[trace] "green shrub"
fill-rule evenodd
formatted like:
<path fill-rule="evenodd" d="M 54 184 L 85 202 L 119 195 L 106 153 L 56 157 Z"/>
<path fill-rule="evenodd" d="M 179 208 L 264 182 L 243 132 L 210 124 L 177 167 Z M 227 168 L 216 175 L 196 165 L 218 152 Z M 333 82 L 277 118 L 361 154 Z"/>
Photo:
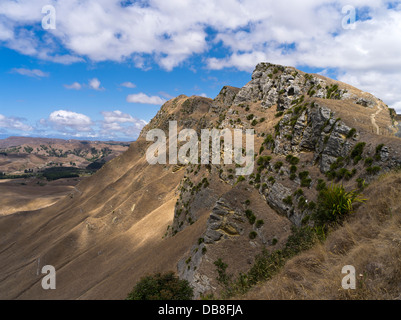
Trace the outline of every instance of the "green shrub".
<path fill-rule="evenodd" d="M 367 174 L 371 175 L 375 175 L 380 172 L 381 168 L 382 167 L 376 166 L 372 167 L 370 167 L 366 168 L 366 170 Z"/>
<path fill-rule="evenodd" d="M 276 137 L 278 134 L 279 136 L 280 130 L 280 123 L 282 122 L 279 122 L 274 126 L 275 132 Z"/>
<path fill-rule="evenodd" d="M 369 157 L 365 159 L 365 166 L 371 166 L 373 162 L 373 158 L 371 158 Z"/>
<path fill-rule="evenodd" d="M 298 208 L 301 209 L 301 210 L 306 208 L 307 206 L 306 198 L 303 196 L 301 196 L 298 201 Z"/>
<path fill-rule="evenodd" d="M 357 129 L 353 128 L 348 132 L 347 137 L 347 138 L 351 138 L 355 136 L 356 132 L 356 130 Z"/>
<path fill-rule="evenodd" d="M 308 226 L 298 227 L 292 226 L 292 234 L 288 238 L 286 245 L 283 251 L 285 257 L 290 258 L 298 254 L 303 251 L 310 249 L 319 239 L 316 233 L 316 229 L 312 228 Z"/>
<path fill-rule="evenodd" d="M 331 85 L 331 86 L 327 88 L 327 94 L 326 98 L 329 99 L 333 97 L 334 98 L 335 98 L 339 97 L 339 93 L 337 92 L 338 90 L 338 86 L 336 83 L 335 85 Z M 336 93 L 338 94 L 335 94 Z"/>
<path fill-rule="evenodd" d="M 304 171 L 299 173 L 299 177 L 301 180 L 307 178 L 309 176 L 309 172 L 308 171 Z"/>
<path fill-rule="evenodd" d="M 314 201 L 310 201 L 312 202 L 309 202 L 308 207 L 308 209 L 312 211 L 315 210 L 316 206 L 316 203 Z"/>
<path fill-rule="evenodd" d="M 252 210 L 247 209 L 245 212 L 245 214 L 250 224 L 252 225 L 254 224 L 256 220 L 256 216 L 254 215 Z"/>
<path fill-rule="evenodd" d="M 298 190 L 294 192 L 294 195 L 295 197 L 304 195 L 304 193 L 302 189 L 298 189 Z"/>
<path fill-rule="evenodd" d="M 292 197 L 290 194 L 288 197 L 287 195 L 287 197 L 283 199 L 283 203 L 284 203 L 291 206 L 293 204 Z"/>
<path fill-rule="evenodd" d="M 362 157 L 359 155 L 355 157 L 353 163 L 354 165 L 358 164 L 359 161 L 362 160 Z"/>
<path fill-rule="evenodd" d="M 357 171 L 354 167 L 351 172 L 347 170 L 344 175 L 344 177 L 347 181 L 350 180 L 356 173 Z"/>
<path fill-rule="evenodd" d="M 267 166 L 271 160 L 273 158 L 270 156 L 260 156 L 257 161 L 257 165 L 260 166 Z"/>
<path fill-rule="evenodd" d="M 350 172 L 345 168 L 341 168 L 336 174 L 336 178 L 339 180 L 343 179 L 345 176 L 350 174 Z"/>
<path fill-rule="evenodd" d="M 317 191 L 322 191 L 320 190 L 326 189 L 326 184 L 324 180 L 322 179 L 318 179 L 318 182 L 316 188 Z"/>
<path fill-rule="evenodd" d="M 254 239 L 257 237 L 257 233 L 255 231 L 251 231 L 249 235 L 249 238 L 253 240 Z"/>
<path fill-rule="evenodd" d="M 304 171 L 299 173 L 299 177 L 301 181 L 301 187 L 310 187 L 310 185 L 312 181 L 309 177 L 308 179 L 309 173 L 308 171 Z"/>
<path fill-rule="evenodd" d="M 336 176 L 336 172 L 332 170 L 327 172 L 325 173 L 327 174 L 325 174 L 327 178 L 329 181 L 333 180 Z"/>
<path fill-rule="evenodd" d="M 217 281 L 224 285 L 228 285 L 228 284 L 230 280 L 231 276 L 226 273 L 226 270 L 228 266 L 227 264 L 223 262 L 221 258 L 220 258 L 214 262 L 215 267 L 216 266 L 218 274 Z"/>
<path fill-rule="evenodd" d="M 335 162 L 330 165 L 330 170 L 335 170 L 339 168 L 344 166 L 344 158 L 340 156 L 340 157 L 337 158 Z"/>
<path fill-rule="evenodd" d="M 277 171 L 283 166 L 283 162 L 279 161 L 275 163 L 274 167 Z"/>
<path fill-rule="evenodd" d="M 193 289 L 187 280 L 181 280 L 172 272 L 168 272 L 164 274 L 158 273 L 143 277 L 135 286 L 126 299 L 127 300 L 191 300 L 193 297 Z"/>
<path fill-rule="evenodd" d="M 255 226 L 257 228 L 259 228 L 264 225 L 264 221 L 262 220 L 257 220 Z"/>
<path fill-rule="evenodd" d="M 273 139 L 272 135 L 268 134 L 270 135 L 267 135 L 263 143 L 264 145 L 269 146 L 269 144 L 274 144 L 274 137 Z"/>
<path fill-rule="evenodd" d="M 286 161 L 290 163 L 292 165 L 297 165 L 299 162 L 300 161 L 299 158 L 296 157 L 292 155 L 287 155 L 286 157 Z"/>
<path fill-rule="evenodd" d="M 293 138 L 294 137 L 290 134 L 286 134 L 285 137 L 286 139 L 291 141 Z"/>
<path fill-rule="evenodd" d="M 382 149 L 384 146 L 384 144 L 381 144 L 377 146 L 376 149 L 375 156 L 374 156 L 377 161 L 380 161 L 381 160 L 380 153 Z"/>
<path fill-rule="evenodd" d="M 380 152 L 384 146 L 384 144 L 381 144 L 377 146 L 376 149 L 376 154 L 380 153 Z"/>
<path fill-rule="evenodd" d="M 359 189 L 363 189 L 365 186 L 365 180 L 361 178 L 357 178 L 359 179 L 356 179 L 357 184 Z"/>
<path fill-rule="evenodd" d="M 350 156 L 353 160 L 354 158 L 354 164 L 358 163 L 362 158 L 362 154 L 365 146 L 367 144 L 364 142 L 359 142 L 361 143 L 357 143 L 351 152 Z M 358 160 L 355 159 L 357 158 Z"/>
<path fill-rule="evenodd" d="M 320 191 L 318 197 L 317 209 L 315 213 L 313 218 L 320 226 L 324 226 L 327 224 L 337 223 L 342 221 L 347 215 L 353 212 L 353 207 L 354 203 L 366 201 L 360 197 L 358 192 L 355 190 L 347 192 L 343 186 L 344 185 L 337 185 L 333 184 L 327 188 Z"/>

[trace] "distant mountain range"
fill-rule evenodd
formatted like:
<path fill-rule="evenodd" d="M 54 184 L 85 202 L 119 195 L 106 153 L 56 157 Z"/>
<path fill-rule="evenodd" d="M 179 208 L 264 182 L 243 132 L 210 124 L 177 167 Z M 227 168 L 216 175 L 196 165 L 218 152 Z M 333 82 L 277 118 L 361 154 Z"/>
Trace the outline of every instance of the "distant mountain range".
<path fill-rule="evenodd" d="M 79 168 L 85 168 L 89 165 L 95 162 L 100 163 L 104 163 L 126 151 L 129 146 L 129 142 L 108 141 L 108 142 L 101 141 L 67 140 L 51 138 L 21 137 L 9 137 L 0 141 L 0 172 L 11 174 L 23 173 L 27 171 L 34 172 L 42 170 L 46 168 L 57 166 L 71 166 Z"/>

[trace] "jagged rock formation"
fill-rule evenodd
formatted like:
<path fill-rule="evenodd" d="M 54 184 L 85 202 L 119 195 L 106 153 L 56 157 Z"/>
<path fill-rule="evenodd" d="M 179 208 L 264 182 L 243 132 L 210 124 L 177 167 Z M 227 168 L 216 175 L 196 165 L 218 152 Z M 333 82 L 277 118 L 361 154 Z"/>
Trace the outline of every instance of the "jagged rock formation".
<path fill-rule="evenodd" d="M 359 155 L 358 147 L 367 144 L 362 142 L 363 128 L 350 127 L 352 122 L 341 120 L 341 113 L 331 107 L 331 100 L 339 101 L 346 107 L 358 108 L 363 107 L 370 118 L 371 109 L 386 110 L 384 103 L 372 96 L 349 86 L 315 75 L 308 75 L 289 67 L 285 67 L 262 63 L 257 66 L 252 76 L 252 80 L 234 95 L 235 91 L 231 91 L 227 99 L 228 88 L 224 88 L 214 102 L 226 104 L 229 109 L 225 111 L 225 119 L 220 122 L 220 127 L 229 126 L 236 128 L 255 128 L 259 135 L 265 138 L 259 153 L 260 164 L 255 174 L 245 178 L 246 182 L 254 186 L 267 204 L 279 214 L 285 216 L 293 223 L 299 226 L 305 217 L 310 214 L 314 207 L 316 181 L 324 175 L 327 180 L 340 180 L 349 185 L 358 179 L 368 181 L 373 180 L 371 168 L 380 168 L 382 172 L 401 166 L 398 144 L 393 142 L 391 146 L 377 145 L 374 154 L 371 150 L 366 153 L 362 150 Z M 248 223 L 243 212 L 237 208 L 227 207 L 225 198 L 220 198 L 212 209 L 204 235 L 203 248 L 209 248 L 222 239 L 244 236 L 244 224 Z M 205 275 L 196 270 L 202 265 L 202 257 L 198 250 L 193 257 L 194 264 L 183 267 L 184 258 L 180 263 L 178 269 L 182 277 L 188 279 L 194 286 L 199 294 L 205 293 L 207 288 L 212 291 L 211 280 Z M 274 132 L 268 135 L 257 127 L 266 120 L 251 113 L 252 112 L 257 104 L 261 110 L 266 109 L 275 109 L 275 117 L 279 119 L 274 126 Z M 257 120 L 253 123 L 240 123 L 232 118 L 241 113 L 235 111 L 235 107 L 249 112 L 252 116 L 246 120 Z M 234 186 L 231 169 L 228 173 L 224 167 L 219 173 L 222 180 Z M 294 164 L 307 163 L 307 168 L 313 168 L 313 173 L 305 170 L 303 176 Z M 368 159 L 364 166 L 359 165 L 363 155 Z M 389 120 L 387 123 L 390 133 L 393 128 Z M 274 165 L 274 159 L 284 159 L 288 161 L 277 161 Z M 308 191 L 296 192 L 306 187 Z M 388 154 L 394 154 L 390 162 Z M 272 150 L 267 154 L 264 148 Z M 265 246 L 267 241 L 261 241 Z"/>
<path fill-rule="evenodd" d="M 220 258 L 227 262 L 229 273 L 247 272 L 262 249 L 273 250 L 282 248 L 291 232 L 291 226 L 305 224 L 315 205 L 319 183 L 341 182 L 348 188 L 356 188 L 362 181 L 370 182 L 382 173 L 401 166 L 401 148 L 396 133 L 395 116 L 381 100 L 348 85 L 317 75 L 307 74 L 294 68 L 260 63 L 253 72 L 251 81 L 242 88 L 224 87 L 215 99 L 180 96 L 167 102 L 142 132 L 139 138 L 125 154 L 109 163 L 96 174 L 76 187 L 80 192 L 62 200 L 53 207 L 0 219 L 0 241 L 4 248 L 0 253 L 0 298 L 55 298 L 37 288 L 41 277 L 35 275 L 39 256 L 62 271 L 57 298 L 123 298 L 140 277 L 150 272 L 175 270 L 195 287 L 196 298 L 219 289 L 214 262 Z M 235 174 L 236 164 L 193 164 L 149 165 L 146 161 L 145 153 L 151 143 L 145 141 L 149 130 L 157 128 L 168 132 L 170 121 L 177 121 L 179 130 L 186 128 L 194 129 L 200 135 L 201 129 L 255 129 L 255 168 L 251 175 L 242 177 Z M 80 286 L 73 275 L 80 269 Z M 10 228 L 16 231 L 12 234 L 6 233 Z"/>

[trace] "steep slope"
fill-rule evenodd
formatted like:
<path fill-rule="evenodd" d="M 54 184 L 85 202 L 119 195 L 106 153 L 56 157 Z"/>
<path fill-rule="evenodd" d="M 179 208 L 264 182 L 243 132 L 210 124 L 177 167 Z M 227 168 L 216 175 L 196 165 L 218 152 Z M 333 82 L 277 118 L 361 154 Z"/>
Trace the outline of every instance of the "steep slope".
<path fill-rule="evenodd" d="M 241 298 L 254 300 L 261 299 L 322 299 L 401 300 L 401 213 L 399 199 L 401 195 L 401 173 L 387 173 L 364 190 L 364 195 L 371 200 L 361 206 L 346 223 L 331 234 L 324 243 L 288 261 L 283 270 L 269 281 L 257 286 Z M 341 285 L 343 277 L 342 268 L 350 264 L 355 267 L 357 279 L 356 290 L 344 290 Z"/>
<path fill-rule="evenodd" d="M 228 264 L 227 272 L 235 275 L 249 270 L 261 249 L 274 250 L 284 247 L 293 225 L 300 226 L 312 212 L 317 193 L 316 189 L 319 179 L 342 181 L 346 187 L 355 187 L 361 179 L 370 182 L 379 174 L 401 166 L 401 148 L 389 109 L 383 102 L 369 94 L 342 83 L 319 76 L 306 74 L 293 68 L 261 63 L 256 68 L 249 83 L 242 88 L 224 87 L 216 99 L 180 96 L 166 103 L 125 153 L 109 162 L 96 174 L 80 183 L 71 194 L 52 206 L 35 212 L 23 212 L 0 218 L 0 298 L 41 299 L 123 299 L 142 275 L 152 272 L 174 270 L 194 286 L 196 297 L 211 292 L 220 292 L 215 263 L 220 258 Z M 160 129 L 168 133 L 169 121 L 178 121 L 178 130 L 185 128 L 195 129 L 199 137 L 202 129 L 255 129 L 255 167 L 252 175 L 241 177 L 235 175 L 236 164 L 224 165 L 177 164 L 149 165 L 146 159 L 146 152 L 151 143 L 146 141 L 146 135 L 152 129 Z M 46 291 L 41 288 L 41 266 L 52 264 L 57 270 L 57 290 Z"/>

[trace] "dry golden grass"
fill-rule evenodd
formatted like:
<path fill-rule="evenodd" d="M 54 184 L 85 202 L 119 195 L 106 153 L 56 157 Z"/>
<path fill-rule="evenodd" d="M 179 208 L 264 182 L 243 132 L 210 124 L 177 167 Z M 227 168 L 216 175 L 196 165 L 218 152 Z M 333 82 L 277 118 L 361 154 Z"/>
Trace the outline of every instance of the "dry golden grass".
<path fill-rule="evenodd" d="M 365 190 L 364 194 L 369 200 L 358 208 L 355 214 L 342 226 L 330 234 L 325 242 L 299 255 L 288 262 L 280 273 L 271 280 L 256 287 L 242 298 L 247 299 L 371 299 L 401 299 L 401 173 L 390 173 L 383 176 L 372 184 Z M 341 272 L 344 265 L 351 265 L 355 267 L 357 275 L 357 290 L 343 290 L 341 283 L 344 276 Z"/>
<path fill-rule="evenodd" d="M 47 207 L 55 203 L 72 191 L 82 178 L 78 179 L 77 178 L 63 179 L 44 183 L 44 185 L 37 184 L 44 182 L 34 178 L 29 179 L 0 180 L 0 216 L 7 215 L 23 211 L 32 211 Z"/>
<path fill-rule="evenodd" d="M 197 130 L 216 127 L 220 118 L 219 113 L 210 111 L 212 100 L 205 98 L 195 98 L 195 109 L 191 114 L 185 109 L 193 107 L 184 95 L 165 103 L 159 113 L 143 130 L 140 138 L 122 155 L 110 161 L 94 175 L 82 181 L 65 197 L 53 205 L 33 212 L 22 212 L 0 217 L 0 299 L 124 299 L 135 283 L 145 274 L 176 270 L 177 262 L 185 257 L 205 231 L 206 223 L 214 204 L 199 206 L 196 213 L 199 220 L 173 237 L 163 237 L 173 219 L 175 203 L 179 195 L 179 186 L 187 170 L 174 171 L 174 166 L 162 165 L 150 166 L 144 157 L 150 143 L 145 141 L 146 132 L 155 127 L 168 131 L 168 120 L 178 119 L 178 129 L 192 127 Z M 342 228 L 332 233 L 326 243 L 291 260 L 277 277 L 249 293 L 248 298 L 261 299 L 323 299 L 353 298 L 356 293 L 359 298 L 378 297 L 392 298 L 398 296 L 400 244 L 398 203 L 401 175 L 386 176 L 365 191 L 372 201 L 360 207 L 357 214 Z M 290 222 L 272 210 L 254 187 L 244 183 L 243 190 L 219 179 L 219 175 L 212 170 L 211 174 L 205 173 L 210 183 L 210 193 L 219 198 L 226 194 L 237 202 L 232 207 L 239 207 L 246 199 L 250 199 L 254 213 L 265 222 L 263 236 L 268 242 L 276 237 L 278 247 L 284 243 L 290 231 Z M 216 269 L 212 261 L 221 258 L 229 263 L 228 273 L 244 271 L 252 264 L 252 258 L 264 245 L 261 238 L 250 243 L 248 236 L 252 226 L 247 224 L 242 237 L 222 239 L 220 243 L 208 248 L 207 262 L 198 269 L 215 279 Z M 352 263 L 359 273 L 367 272 L 368 278 L 357 291 L 345 293 L 341 288 L 341 267 Z M 258 134 L 274 132 L 273 126 L 280 120 L 275 117 L 276 107 L 265 110 L 257 103 L 251 103 L 250 110 L 259 119 L 266 117 L 265 121 L 254 126 Z M 57 272 L 57 291 L 43 291 L 40 284 L 42 277 L 38 269 L 46 264 L 55 265 Z M 361 133 L 361 142 L 369 138 L 366 148 L 373 151 L 381 141 L 396 151 L 400 147 L 398 138 Z M 360 126 L 346 123 L 362 131 L 371 127 L 370 114 L 376 110 L 356 107 L 361 114 L 351 120 L 357 123 L 362 118 L 365 122 Z M 251 127 L 243 108 L 234 106 L 226 112 L 237 111 L 231 120 L 240 118 L 245 127 Z M 307 166 L 312 166 L 312 153 L 304 152 L 296 156 Z M 339 102 L 333 102 L 332 108 L 339 112 L 338 116 L 351 121 L 349 116 L 341 114 Z M 321 177 L 316 167 L 309 172 L 315 180 Z M 255 146 L 259 149 L 264 137 L 256 136 Z M 304 192 L 309 199 L 313 199 L 312 189 Z M 273 161 L 284 160 L 283 156 L 273 155 Z M 278 178 L 284 185 L 286 178 Z M 394 215 L 389 216 L 390 207 Z M 346 112 L 351 112 L 345 104 Z M 324 100 L 328 105 L 332 101 Z"/>

